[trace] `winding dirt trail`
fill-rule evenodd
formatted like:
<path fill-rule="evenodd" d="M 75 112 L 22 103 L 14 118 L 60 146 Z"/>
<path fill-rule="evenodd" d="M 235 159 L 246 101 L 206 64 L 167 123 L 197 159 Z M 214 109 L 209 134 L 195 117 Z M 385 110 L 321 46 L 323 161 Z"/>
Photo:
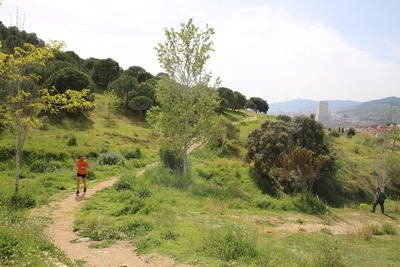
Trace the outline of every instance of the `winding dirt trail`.
<path fill-rule="evenodd" d="M 78 241 L 82 238 L 73 231 L 73 223 L 75 219 L 75 213 L 81 207 L 85 200 L 93 195 L 98 191 L 104 188 L 111 186 L 119 179 L 115 177 L 111 179 L 91 187 L 89 184 L 87 192 L 78 196 L 73 193 L 59 202 L 52 202 L 47 206 L 37 209 L 31 211 L 32 216 L 48 216 L 52 221 L 48 229 L 48 234 L 53 243 L 70 258 L 74 262 L 78 260 L 84 262 L 84 266 L 108 267 L 109 266 L 129 267 L 136 266 L 177 266 L 173 259 L 154 254 L 146 256 L 139 255 L 135 253 L 135 248 L 127 241 L 119 241 L 115 244 L 106 248 L 97 249 L 88 247 L 92 241 Z M 57 262 L 53 262 L 57 266 L 63 267 L 67 265 Z M 70 242 L 77 240 L 78 242 Z M 138 176 L 142 173 L 138 173 Z"/>
<path fill-rule="evenodd" d="M 134 252 L 135 249 L 126 241 L 120 241 L 113 245 L 107 248 L 97 249 L 88 248 L 89 242 L 70 242 L 81 238 L 73 231 L 74 215 L 86 199 L 90 197 L 100 190 L 114 184 L 118 178 L 113 178 L 89 188 L 87 192 L 78 196 L 72 194 L 60 202 L 52 202 L 49 207 L 44 207 L 32 212 L 36 215 L 46 213 L 52 221 L 48 229 L 48 234 L 54 244 L 68 256 L 73 261 L 80 260 L 85 262 L 85 266 L 149 266 L 150 261 L 146 258 L 138 255 Z M 59 263 L 55 264 L 59 266 L 65 266 Z"/>

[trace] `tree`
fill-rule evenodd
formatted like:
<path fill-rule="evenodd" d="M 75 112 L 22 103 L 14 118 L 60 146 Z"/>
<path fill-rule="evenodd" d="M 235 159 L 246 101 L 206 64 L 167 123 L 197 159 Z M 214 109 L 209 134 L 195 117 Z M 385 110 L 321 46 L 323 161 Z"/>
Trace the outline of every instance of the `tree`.
<path fill-rule="evenodd" d="M 233 91 L 234 99 L 231 107 L 233 111 L 240 109 L 243 109 L 245 107 L 247 100 L 245 96 L 239 92 L 237 91 L 235 91 L 234 93 Z"/>
<path fill-rule="evenodd" d="M 356 132 L 354 128 L 352 127 L 351 126 L 347 132 L 347 136 L 350 137 L 355 136 Z"/>
<path fill-rule="evenodd" d="M 15 193 L 18 193 L 19 189 L 20 169 L 22 157 L 22 153 L 29 127 L 34 127 L 40 124 L 40 122 L 34 115 L 38 110 L 38 105 L 37 101 L 30 99 L 31 94 L 21 90 L 21 85 L 22 81 L 32 79 L 36 80 L 40 78 L 33 73 L 29 74 L 25 73 L 25 68 L 34 65 L 44 65 L 47 60 L 53 56 L 53 52 L 61 48 L 64 44 L 60 43 L 52 43 L 43 48 L 26 43 L 23 48 L 17 47 L 14 48 L 14 53 L 10 54 L 7 54 L 0 52 L 0 76 L 9 81 L 14 82 L 13 93 L 13 97 L 8 103 L 1 105 L 3 125 L 4 124 L 17 129 L 16 154 Z"/>
<path fill-rule="evenodd" d="M 63 95 L 50 93 L 51 90 L 45 89 L 40 93 L 34 94 L 23 90 L 24 81 L 29 85 L 29 80 L 37 80 L 40 78 L 34 73 L 30 73 L 26 71 L 27 67 L 38 65 L 44 66 L 48 59 L 53 57 L 54 53 L 62 48 L 64 44 L 57 42 L 53 42 L 43 47 L 37 47 L 31 44 L 26 43 L 23 48 L 15 47 L 13 54 L 7 54 L 0 52 L 0 77 L 14 84 L 12 88 L 12 93 L 13 97 L 7 102 L 1 103 L 0 108 L 1 113 L 0 120 L 0 124 L 5 125 L 16 130 L 16 150 L 15 194 L 19 191 L 20 170 L 22 159 L 22 154 L 25 142 L 29 129 L 42 125 L 38 114 L 44 107 L 50 111 L 55 112 L 62 108 L 73 110 L 77 110 L 83 107 L 90 107 L 94 104 L 86 101 L 89 90 L 83 90 L 80 92 L 69 90 Z"/>
<path fill-rule="evenodd" d="M 261 124 L 261 129 L 256 129 L 251 132 L 247 139 L 246 147 L 248 150 L 246 157 L 247 162 L 254 162 L 254 167 L 257 172 L 261 174 L 267 174 L 273 168 L 279 166 L 279 156 L 283 153 L 289 153 L 293 144 L 293 140 L 291 136 L 292 131 L 290 122 L 280 121 L 272 121 L 268 120 Z"/>
<path fill-rule="evenodd" d="M 120 75 L 121 71 L 121 69 L 118 63 L 114 60 L 110 58 L 106 58 L 108 59 L 100 59 L 95 61 L 92 68 L 92 76 L 93 80 L 97 85 L 102 86 L 107 89 L 108 84 L 113 81 L 117 79 Z"/>
<path fill-rule="evenodd" d="M 256 111 L 257 107 L 253 101 L 249 100 L 246 102 L 245 108 L 248 109 L 255 111 Z"/>
<path fill-rule="evenodd" d="M 156 87 L 149 82 L 146 81 L 139 84 L 135 89 L 131 91 L 129 95 L 131 100 L 133 97 L 144 96 L 145 96 L 149 98 L 154 102 L 155 100 Z"/>
<path fill-rule="evenodd" d="M 89 76 L 86 74 L 77 70 L 77 69 L 69 67 L 70 68 L 65 68 L 58 71 L 52 74 L 45 82 L 43 86 L 46 88 L 50 88 L 54 86 L 58 91 L 59 93 L 63 93 L 69 89 L 77 91 L 81 91 L 83 89 L 89 89 L 92 82 Z"/>
<path fill-rule="evenodd" d="M 266 120 L 262 125 L 260 129 L 253 130 L 248 137 L 246 146 L 248 150 L 246 157 L 247 162 L 254 162 L 254 167 L 255 171 L 264 177 L 270 178 L 278 175 L 279 181 L 282 186 L 291 185 L 290 188 L 303 188 L 309 190 L 312 186 L 318 173 L 326 162 L 330 152 L 324 137 L 322 125 L 310 117 L 299 116 L 288 122 L 279 120 L 275 121 Z M 302 185 L 299 187 L 296 184 Z"/>
<path fill-rule="evenodd" d="M 140 115 L 142 115 L 142 112 L 151 108 L 153 104 L 153 100 L 148 97 L 144 96 L 139 96 L 131 99 L 128 104 L 129 108 L 136 110 L 140 112 Z"/>
<path fill-rule="evenodd" d="M 114 90 L 108 90 L 110 91 L 106 91 L 104 94 L 106 98 L 108 107 L 108 118 L 110 121 L 111 117 L 111 113 L 113 108 L 117 105 L 118 101 L 118 97 Z"/>
<path fill-rule="evenodd" d="M 109 84 L 107 88 L 108 91 L 114 90 L 117 95 L 124 103 L 127 108 L 128 104 L 132 96 L 130 94 L 138 87 L 138 83 L 136 79 L 137 78 L 130 77 L 132 76 L 123 75 Z"/>
<path fill-rule="evenodd" d="M 304 192 L 310 192 L 319 173 L 324 165 L 330 159 L 327 155 L 322 155 L 314 156 L 314 153 L 310 150 L 300 147 L 295 147 L 289 154 L 283 153 L 279 156 L 280 168 L 277 168 L 277 172 L 280 176 L 281 184 L 285 185 L 286 191 L 290 192 L 300 190 Z"/>
<path fill-rule="evenodd" d="M 278 121 L 279 120 L 286 121 L 286 122 L 290 122 L 292 119 L 290 116 L 282 114 L 281 114 L 276 117 Z"/>
<path fill-rule="evenodd" d="M 162 77 L 156 89 L 156 98 L 160 106 L 152 108 L 148 114 L 149 122 L 158 129 L 160 130 L 164 138 L 165 143 L 171 146 L 180 148 L 183 160 L 183 172 L 186 178 L 188 175 L 188 151 L 191 145 L 197 142 L 203 141 L 208 138 L 216 131 L 218 120 L 217 114 L 214 111 L 218 104 L 216 90 L 208 86 L 211 78 L 211 74 L 206 72 L 204 67 L 206 62 L 210 57 L 209 53 L 213 51 L 213 44 L 211 37 L 214 33 L 214 29 L 206 27 L 205 32 L 198 29 L 190 19 L 186 24 L 181 23 L 181 31 L 175 31 L 173 28 L 164 30 L 167 40 L 163 43 L 159 43 L 156 49 L 159 62 L 169 76 L 167 77 Z"/>
<path fill-rule="evenodd" d="M 398 126 L 392 126 L 389 131 L 388 135 L 388 139 L 391 140 L 392 144 L 391 145 L 392 152 L 394 152 L 396 147 L 396 142 L 400 141 L 400 127 Z"/>
<path fill-rule="evenodd" d="M 250 102 L 254 103 L 255 107 L 254 111 L 258 113 L 266 113 L 268 111 L 269 107 L 268 102 L 262 99 L 263 98 L 255 97 L 251 97 L 249 101 Z"/>
<path fill-rule="evenodd" d="M 222 106 L 222 108 L 226 108 L 230 107 L 230 109 L 233 105 L 234 101 L 234 95 L 233 90 L 224 87 L 220 87 L 217 89 L 219 97 L 225 100 L 225 101 L 221 102 L 226 104 L 226 106 Z"/>
<path fill-rule="evenodd" d="M 146 73 L 146 70 L 143 68 L 139 66 L 132 66 L 130 67 L 122 73 L 125 75 L 126 75 L 136 78 L 134 79 L 138 79 L 138 76 L 142 73 Z"/>

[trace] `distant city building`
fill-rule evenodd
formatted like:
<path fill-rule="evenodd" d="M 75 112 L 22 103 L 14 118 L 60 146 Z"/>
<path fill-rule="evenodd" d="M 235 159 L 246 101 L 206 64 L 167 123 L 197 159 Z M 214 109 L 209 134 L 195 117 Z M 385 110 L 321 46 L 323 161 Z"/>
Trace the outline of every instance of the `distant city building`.
<path fill-rule="evenodd" d="M 316 119 L 317 121 L 322 123 L 325 127 L 328 127 L 330 125 L 331 117 L 330 119 L 329 106 L 329 101 L 319 101 L 317 102 L 316 113 Z"/>

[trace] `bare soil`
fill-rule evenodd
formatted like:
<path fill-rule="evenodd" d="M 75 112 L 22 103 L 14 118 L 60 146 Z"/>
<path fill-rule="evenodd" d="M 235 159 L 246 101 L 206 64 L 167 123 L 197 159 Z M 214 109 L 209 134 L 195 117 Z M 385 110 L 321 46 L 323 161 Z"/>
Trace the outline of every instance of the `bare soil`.
<path fill-rule="evenodd" d="M 65 198 L 58 202 L 53 202 L 39 209 L 32 210 L 31 216 L 48 216 L 52 221 L 48 228 L 48 234 L 53 243 L 73 261 L 81 261 L 85 262 L 84 266 L 97 266 L 101 267 L 114 266 L 128 267 L 137 266 L 184 266 L 176 264 L 172 259 L 155 254 L 145 255 L 147 256 L 135 254 L 135 248 L 127 241 L 118 241 L 117 243 L 106 248 L 97 249 L 87 247 L 95 241 L 77 241 L 82 238 L 73 231 L 73 223 L 75 219 L 74 214 L 86 200 L 100 190 L 114 184 L 118 178 L 113 178 L 92 187 L 88 184 L 88 189 L 86 193 L 76 195 L 72 193 Z M 53 262 L 57 266 L 67 266 L 58 262 Z"/>

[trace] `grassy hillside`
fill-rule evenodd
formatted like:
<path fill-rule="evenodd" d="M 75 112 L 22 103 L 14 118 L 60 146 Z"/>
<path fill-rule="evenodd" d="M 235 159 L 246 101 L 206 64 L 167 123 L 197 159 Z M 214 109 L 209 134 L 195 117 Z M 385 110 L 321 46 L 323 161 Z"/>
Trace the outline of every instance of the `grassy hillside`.
<path fill-rule="evenodd" d="M 21 184 L 21 196 L 17 199 L 12 198 L 14 179 L 14 165 L 11 153 L 13 134 L 7 131 L 1 133 L 0 145 L 2 160 L 0 164 L 0 213 L 0 263 L 9 266 L 22 266 L 28 262 L 39 267 L 44 261 L 49 267 L 52 258 L 71 266 L 79 264 L 71 262 L 51 244 L 44 231 L 47 221 L 44 217 L 27 217 L 28 209 L 74 193 L 75 176 L 74 167 L 76 154 L 86 154 L 91 165 L 89 190 L 92 185 L 116 175 L 120 179 L 111 187 L 105 189 L 86 200 L 83 207 L 76 216 L 75 229 L 81 236 L 93 238 L 92 247 L 108 246 L 118 240 L 129 240 L 142 254 L 155 252 L 172 257 L 177 261 L 202 266 L 224 266 L 228 265 L 247 266 L 397 266 L 400 262 L 398 237 L 400 214 L 400 203 L 390 199 L 386 201 L 387 215 L 369 213 L 370 203 L 361 203 L 355 199 L 372 199 L 372 192 L 382 168 L 382 150 L 371 136 L 358 134 L 352 138 L 331 136 L 330 141 L 339 163 L 338 173 L 344 192 L 361 192 L 359 196 L 349 196 L 346 208 L 336 209 L 325 205 L 319 198 L 301 195 L 291 196 L 282 195 L 278 198 L 263 194 L 257 186 L 257 177 L 250 172 L 251 165 L 243 160 L 246 151 L 243 146 L 249 133 L 269 117 L 247 112 L 224 112 L 224 118 L 234 123 L 240 130 L 240 137 L 217 149 L 207 146 L 197 149 L 190 155 L 192 176 L 190 182 L 160 166 L 144 167 L 150 163 L 157 162 L 158 137 L 139 116 L 127 113 L 122 109 L 114 110 L 110 119 L 106 101 L 101 94 L 96 94 L 97 107 L 88 118 L 51 118 L 52 123 L 31 131 L 26 143 Z M 395 151 L 390 157 L 399 158 L 399 152 Z M 144 169 L 143 175 L 136 175 Z"/>

